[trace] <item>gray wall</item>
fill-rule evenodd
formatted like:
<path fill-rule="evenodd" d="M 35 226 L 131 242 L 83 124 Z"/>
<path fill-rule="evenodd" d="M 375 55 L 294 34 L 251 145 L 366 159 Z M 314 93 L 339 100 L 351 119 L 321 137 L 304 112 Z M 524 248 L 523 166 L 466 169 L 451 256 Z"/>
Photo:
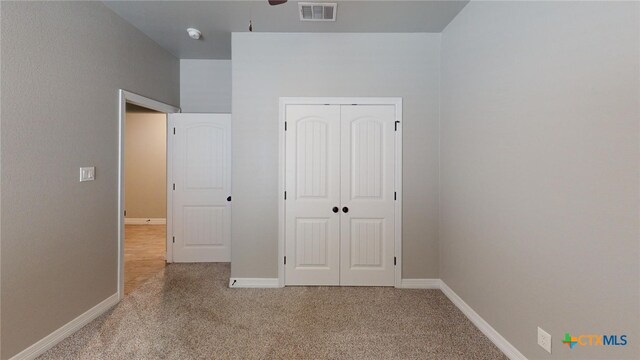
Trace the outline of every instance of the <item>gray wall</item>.
<path fill-rule="evenodd" d="M 204 60 L 182 59 L 180 62 L 180 97 L 181 107 L 183 112 L 199 113 L 231 113 L 231 90 L 232 86 L 231 75 L 231 60 Z"/>
<path fill-rule="evenodd" d="M 2 359 L 7 359 L 60 327 L 116 292 L 117 236 L 118 89 L 122 88 L 173 104 L 179 102 L 179 64 L 177 60 L 99 2 L 3 2 L 1 12 L 2 59 L 1 70 L 1 95 L 2 117 L 1 160 L 2 212 L 1 305 Z M 79 166 L 96 166 L 96 181 L 78 183 Z"/>
<path fill-rule="evenodd" d="M 640 3 L 516 2 L 470 2 L 443 32 L 442 43 L 440 272 L 442 279 L 493 327 L 530 359 L 552 358 L 536 344 L 536 326 L 540 326 L 553 336 L 553 358 L 638 358 L 639 312 L 639 159 Z M 577 347 L 572 350 L 560 343 L 565 332 L 576 334 L 627 334 L 631 343 L 625 347 Z"/>
<path fill-rule="evenodd" d="M 233 158 L 232 277 L 277 277 L 277 265 L 278 187 L 278 100 L 284 96 L 313 96 L 320 97 L 375 96 L 402 97 L 404 101 L 403 148 L 404 181 L 403 186 L 403 278 L 438 278 L 437 216 L 438 196 L 438 130 L 439 108 L 438 100 L 440 34 L 332 34 L 234 33 L 232 39 L 233 111 Z"/>

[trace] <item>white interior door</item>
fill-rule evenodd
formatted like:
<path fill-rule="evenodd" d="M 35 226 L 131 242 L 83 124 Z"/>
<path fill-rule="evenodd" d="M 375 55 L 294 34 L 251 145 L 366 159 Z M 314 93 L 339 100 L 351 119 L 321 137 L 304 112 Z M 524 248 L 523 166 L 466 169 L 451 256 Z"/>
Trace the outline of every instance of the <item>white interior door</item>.
<path fill-rule="evenodd" d="M 342 105 L 341 110 L 341 251 L 340 285 L 394 286 L 394 274 L 395 188 L 394 178 L 395 172 L 395 105 Z"/>
<path fill-rule="evenodd" d="M 285 111 L 286 128 L 285 135 L 285 186 L 286 190 L 285 211 L 285 285 L 393 286 L 395 278 L 395 211 L 396 139 L 395 132 L 396 112 L 395 105 L 287 105 Z"/>
<path fill-rule="evenodd" d="M 231 155 L 230 150 L 230 126 L 231 116 L 227 114 L 169 114 L 169 125 L 175 129 L 172 136 L 173 164 L 172 196 L 173 202 L 173 262 L 230 262 L 230 228 L 231 204 L 226 198 L 231 195 L 230 176 Z"/>
<path fill-rule="evenodd" d="M 340 215 L 338 211 L 340 198 L 340 105 L 287 105 L 285 114 L 287 128 L 285 133 L 286 169 L 285 179 L 287 186 L 285 206 L 285 285 L 338 285 L 340 281 L 339 259 L 340 255 Z"/>

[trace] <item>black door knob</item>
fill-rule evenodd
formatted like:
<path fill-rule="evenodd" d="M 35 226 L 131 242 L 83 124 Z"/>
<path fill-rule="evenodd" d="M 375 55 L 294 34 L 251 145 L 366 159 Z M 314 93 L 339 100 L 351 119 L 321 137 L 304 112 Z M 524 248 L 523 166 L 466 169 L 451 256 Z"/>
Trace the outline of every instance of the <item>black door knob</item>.
<path fill-rule="evenodd" d="M 338 213 L 339 209 L 338 207 L 333 207 L 332 211 L 335 213 Z"/>
<path fill-rule="evenodd" d="M 232 201 L 231 200 L 231 196 L 228 196 L 227 199 L 228 202 Z"/>
<path fill-rule="evenodd" d="M 342 210 L 344 213 L 348 213 L 349 210 L 348 207 L 347 208 L 346 206 L 342 208 Z"/>

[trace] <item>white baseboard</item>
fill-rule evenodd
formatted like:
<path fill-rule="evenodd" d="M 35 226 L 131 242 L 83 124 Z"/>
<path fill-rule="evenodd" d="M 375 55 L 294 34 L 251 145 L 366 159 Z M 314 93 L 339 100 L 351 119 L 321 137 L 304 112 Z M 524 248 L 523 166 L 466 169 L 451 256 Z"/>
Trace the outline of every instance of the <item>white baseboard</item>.
<path fill-rule="evenodd" d="M 402 279 L 399 288 L 408 289 L 441 289 L 441 279 Z"/>
<path fill-rule="evenodd" d="M 166 218 L 125 218 L 125 225 L 162 225 L 166 224 Z"/>
<path fill-rule="evenodd" d="M 48 350 L 105 312 L 118 303 L 119 299 L 118 292 L 117 294 L 112 295 L 84 313 L 27 348 L 11 358 L 9 360 L 29 360 L 34 359 Z"/>
<path fill-rule="evenodd" d="M 280 288 L 279 279 L 277 278 L 230 278 L 229 285 L 230 288 Z"/>
<path fill-rule="evenodd" d="M 450 288 L 445 283 L 441 281 L 441 290 L 461 311 L 469 320 L 511 360 L 527 360 L 527 358 L 521 353 L 476 312 Z"/>

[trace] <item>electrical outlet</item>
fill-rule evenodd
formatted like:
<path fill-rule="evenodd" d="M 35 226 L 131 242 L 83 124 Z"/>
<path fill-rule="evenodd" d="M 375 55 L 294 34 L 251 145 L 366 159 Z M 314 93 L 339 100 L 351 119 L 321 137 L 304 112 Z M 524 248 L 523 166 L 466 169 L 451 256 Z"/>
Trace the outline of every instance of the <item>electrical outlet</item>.
<path fill-rule="evenodd" d="M 88 181 L 92 181 L 95 180 L 95 167 L 81 167 L 80 170 L 80 182 Z"/>
<path fill-rule="evenodd" d="M 538 345 L 545 349 L 547 352 L 551 353 L 551 346 L 552 340 L 551 335 L 539 327 L 538 328 Z"/>

